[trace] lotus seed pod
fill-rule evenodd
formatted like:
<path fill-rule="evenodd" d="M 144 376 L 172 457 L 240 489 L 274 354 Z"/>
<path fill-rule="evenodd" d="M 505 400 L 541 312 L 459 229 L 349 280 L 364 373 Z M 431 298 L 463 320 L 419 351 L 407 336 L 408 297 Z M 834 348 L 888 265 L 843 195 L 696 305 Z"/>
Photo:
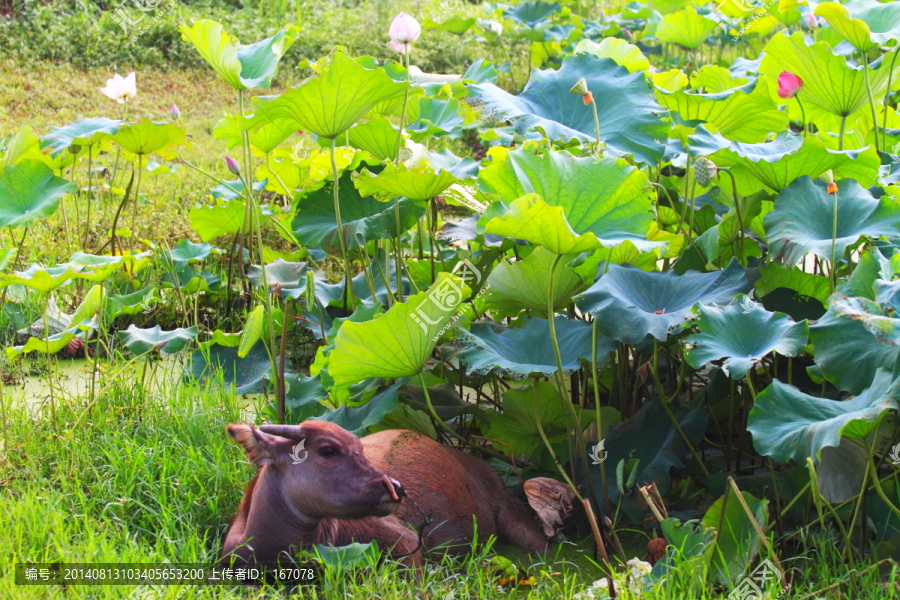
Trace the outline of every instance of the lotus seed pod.
<path fill-rule="evenodd" d="M 701 187 L 707 187 L 715 176 L 718 170 L 716 166 L 712 161 L 705 157 L 699 157 L 696 161 L 694 167 L 694 173 L 696 181 Z"/>
<path fill-rule="evenodd" d="M 825 182 L 828 184 L 830 184 L 834 183 L 834 178 L 833 171 L 830 169 L 825 172 L 821 174 L 820 178 Z"/>
<path fill-rule="evenodd" d="M 570 90 L 570 93 L 577 95 L 583 96 L 589 92 L 586 80 L 583 77 L 577 81 L 575 85 L 574 84 Z"/>

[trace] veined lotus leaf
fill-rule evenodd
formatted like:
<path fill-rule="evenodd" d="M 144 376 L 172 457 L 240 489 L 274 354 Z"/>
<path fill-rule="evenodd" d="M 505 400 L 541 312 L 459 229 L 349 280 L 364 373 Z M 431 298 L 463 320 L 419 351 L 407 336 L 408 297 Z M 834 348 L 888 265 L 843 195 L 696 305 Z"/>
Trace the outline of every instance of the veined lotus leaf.
<path fill-rule="evenodd" d="M 350 248 L 355 247 L 359 236 L 366 241 L 395 237 L 397 233 L 396 219 L 393 204 L 380 201 L 371 196 L 363 196 L 354 184 L 349 171 L 345 171 L 339 179 L 342 226 Z M 325 251 L 336 254 L 340 251 L 334 205 L 332 183 L 328 182 L 325 186 L 296 201 L 297 214 L 292 221 L 292 229 L 299 243 L 309 247 L 321 246 Z M 405 198 L 400 201 L 400 226 L 404 232 L 414 225 L 424 212 L 424 204 Z"/>
<path fill-rule="evenodd" d="M 354 147 L 368 152 L 380 160 L 395 159 L 399 134 L 399 129 L 383 116 L 377 116 L 364 123 L 355 125 L 348 130 L 349 144 Z"/>
<path fill-rule="evenodd" d="M 519 198 L 527 194 L 537 194 L 552 213 L 560 212 L 567 225 L 564 229 L 544 229 L 534 238 L 524 235 L 525 230 L 530 231 L 535 223 L 528 223 L 522 233 L 510 235 L 499 231 L 487 231 L 498 225 L 489 223 L 491 219 L 500 218 L 501 213 L 493 209 L 487 210 L 480 223 L 487 233 L 497 233 L 542 244 L 558 254 L 561 241 L 546 245 L 538 239 L 555 238 L 567 228 L 578 234 L 593 233 L 605 246 L 612 246 L 629 239 L 644 251 L 659 244 L 647 243 L 645 237 L 653 221 L 653 191 L 648 179 L 642 172 L 621 159 L 608 157 L 596 162 L 592 157 L 577 158 L 567 153 L 547 150 L 538 156 L 531 147 L 523 147 L 510 151 L 498 148 L 491 151 L 492 161 L 479 174 L 478 185 L 483 192 L 496 195 L 502 202 L 515 204 Z M 539 220 L 549 219 L 549 215 L 542 216 Z M 528 214 L 528 219 L 538 214 Z"/>
<path fill-rule="evenodd" d="M 116 317 L 122 315 L 131 315 L 151 312 L 162 300 L 158 289 L 154 286 L 148 286 L 129 294 L 115 295 L 110 295 L 107 300 L 104 306 L 104 314 L 106 322 L 110 322 Z"/>
<path fill-rule="evenodd" d="M 379 385 L 382 380 L 378 378 L 361 394 L 354 395 L 350 402 L 345 403 L 318 416 L 310 417 L 310 420 L 324 420 L 335 423 L 357 435 L 365 435 L 367 427 L 379 424 L 386 415 L 396 408 L 398 401 L 398 390 L 407 380 L 402 379 L 390 387 Z M 375 393 L 363 403 L 359 404 L 353 401 L 356 397 L 368 394 L 373 385 L 376 389 Z"/>
<path fill-rule="evenodd" d="M 680 327 L 693 316 L 693 308 L 698 303 L 730 304 L 736 294 L 748 292 L 750 285 L 740 264 L 734 258 L 724 270 L 707 273 L 688 271 L 679 276 L 672 270 L 663 272 L 642 270 L 632 266 L 624 267 L 611 264 L 605 274 L 589 289 L 575 298 L 577 306 L 584 312 L 591 312 L 597 320 L 598 328 L 604 335 L 627 344 L 638 344 L 649 334 L 664 342 L 671 329 Z"/>
<path fill-rule="evenodd" d="M 286 424 L 298 424 L 310 418 L 322 415 L 326 411 L 326 407 L 319 401 L 328 398 L 327 393 L 323 387 L 319 376 L 309 377 L 294 373 L 285 373 L 285 405 L 286 411 L 285 418 Z M 273 416 L 277 416 L 277 409 L 274 402 L 270 402 L 269 411 Z"/>
<path fill-rule="evenodd" d="M 664 495 L 670 490 L 672 468 L 679 469 L 684 467 L 684 460 L 689 454 L 689 450 L 658 399 L 654 399 L 644 404 L 638 412 L 626 422 L 613 426 L 605 438 L 604 450 L 608 452 L 606 460 L 607 492 L 613 511 L 620 498 L 615 471 L 621 460 L 639 459 L 635 482 L 636 486 L 655 483 L 660 493 Z M 707 425 L 707 413 L 705 405 L 701 402 L 694 408 L 682 406 L 672 410 L 676 420 L 691 443 L 696 446 L 703 438 Z M 640 523 L 647 511 L 646 503 L 635 494 L 622 497 L 622 509 L 633 522 Z M 603 499 L 603 489 L 600 465 L 589 466 L 596 496 Z"/>
<path fill-rule="evenodd" d="M 140 156 L 156 153 L 166 158 L 174 158 L 176 154 L 175 147 L 183 145 L 186 141 L 186 132 L 175 124 L 155 123 L 147 119 L 144 119 L 135 124 L 122 125 L 115 134 L 109 135 L 111 139 L 128 152 Z"/>
<path fill-rule="evenodd" d="M 694 6 L 688 6 L 681 10 L 664 16 L 658 25 L 656 31 L 656 37 L 663 41 L 677 44 L 688 49 L 695 49 L 705 42 L 719 24 L 715 21 L 699 14 Z"/>
<path fill-rule="evenodd" d="M 575 233 L 565 218 L 563 208 L 548 205 L 541 197 L 535 194 L 527 194 L 507 205 L 501 202 L 493 203 L 484 214 L 479 222 L 478 227 L 484 234 L 496 234 L 515 239 L 522 239 L 544 247 L 556 254 L 577 254 L 601 247 L 601 241 L 591 231 L 581 236 Z"/>
<path fill-rule="evenodd" d="M 219 250 L 206 242 L 194 243 L 187 239 L 183 239 L 170 249 L 163 250 L 162 255 L 165 262 L 169 265 L 173 266 L 176 270 L 182 268 L 188 264 L 206 260 L 213 251 Z"/>
<path fill-rule="evenodd" d="M 722 308 L 711 306 L 700 306 L 700 315 L 695 322 L 700 332 L 687 338 L 685 342 L 691 346 L 685 352 L 688 363 L 696 369 L 713 360 L 726 359 L 722 369 L 733 379 L 742 379 L 751 368 L 770 352 L 777 352 L 783 356 L 796 356 L 807 345 L 808 325 L 806 321 L 794 322 L 786 314 L 767 311 L 760 306 L 748 303 L 745 296 L 739 295 L 735 300 L 735 304 Z"/>
<path fill-rule="evenodd" d="M 141 329 L 132 324 L 123 332 L 118 332 L 119 339 L 131 352 L 137 355 L 142 355 L 153 350 L 158 350 L 160 354 L 167 355 L 175 354 L 183 350 L 197 337 L 198 331 L 196 327 L 184 328 L 178 328 L 172 331 L 163 331 L 159 326 L 149 329 Z"/>
<path fill-rule="evenodd" d="M 277 285 L 284 289 L 292 289 L 298 287 L 301 280 L 305 280 L 308 267 L 308 263 L 304 262 L 289 262 L 279 258 L 265 266 L 266 283 L 271 287 Z M 247 275 L 248 278 L 254 286 L 258 286 L 262 284 L 261 277 L 261 269 L 259 265 L 251 265 L 248 270 Z"/>
<path fill-rule="evenodd" d="M 434 29 L 446 31 L 459 35 L 463 34 L 476 22 L 476 18 L 463 18 L 454 14 L 440 22 L 436 22 L 432 18 L 428 17 L 422 25 L 422 28 L 426 30 L 432 30 Z"/>
<path fill-rule="evenodd" d="M 574 53 L 588 53 L 600 58 L 611 58 L 619 65 L 626 68 L 629 72 L 644 71 L 650 68 L 650 64 L 648 60 L 638 47 L 622 39 L 611 37 L 606 37 L 599 44 L 589 39 L 583 39 L 575 47 Z"/>
<path fill-rule="evenodd" d="M 541 426 L 551 445 L 563 444 L 567 441 L 569 432 L 574 426 L 564 400 L 553 383 L 542 381 L 530 386 L 510 389 L 503 394 L 503 414 L 489 413 L 490 424 L 484 436 L 509 444 L 515 456 L 521 455 L 532 457 L 536 450 L 544 447 L 536 421 L 536 414 L 539 414 Z M 601 407 L 604 426 L 618 423 L 621 419 L 619 411 L 610 407 Z M 584 411 L 580 427 L 586 427 L 597 418 L 594 412 Z"/>
<path fill-rule="evenodd" d="M 845 296 L 868 298 L 870 300 L 876 300 L 877 295 L 876 288 L 876 281 L 880 279 L 889 282 L 893 279 L 894 275 L 900 272 L 900 253 L 893 254 L 889 259 L 884 257 L 881 250 L 876 247 L 861 254 L 856 267 L 849 278 L 838 283 L 837 291 Z"/>
<path fill-rule="evenodd" d="M 56 267 L 45 268 L 35 264 L 23 271 L 18 271 L 0 276 L 0 288 L 15 284 L 20 284 L 33 289 L 46 292 L 53 290 L 71 279 L 76 278 L 102 282 L 120 268 L 124 268 L 133 273 L 146 266 L 147 258 L 152 253 L 148 252 L 113 256 L 102 256 L 92 255 L 76 252 L 68 262 L 62 263 Z"/>
<path fill-rule="evenodd" d="M 222 370 L 222 383 L 229 387 L 234 384 L 237 395 L 263 393 L 266 389 L 266 380 L 271 379 L 271 364 L 265 348 L 261 345 L 257 345 L 250 352 L 247 357 L 242 359 L 237 356 L 237 347 L 212 346 L 205 350 L 197 350 L 192 354 L 190 363 L 185 372 L 185 377 L 190 377 L 207 386 L 212 382 L 217 382 L 217 371 Z"/>
<path fill-rule="evenodd" d="M 270 153 L 300 128 L 300 124 L 290 118 L 280 117 L 270 118 L 258 115 L 252 115 L 248 117 L 232 116 L 226 116 L 218 122 L 213 130 L 213 138 L 226 140 L 229 149 L 242 145 L 242 132 L 247 131 L 251 145 L 259 150 L 264 154 Z"/>
<path fill-rule="evenodd" d="M 454 98 L 443 100 L 427 97 L 420 100 L 419 119 L 405 127 L 412 140 L 419 143 L 430 137 L 438 137 L 447 136 L 458 137 L 465 123 L 463 118 L 459 113 L 459 101 Z"/>
<path fill-rule="evenodd" d="M 712 566 L 719 583 L 733 584 L 753 561 L 758 552 L 759 536 L 752 522 L 739 501 L 733 497 L 725 504 L 723 513 L 724 497 L 716 500 L 703 517 L 702 522 L 706 527 L 717 529 L 715 548 L 712 554 Z M 753 519 L 765 532 L 768 525 L 768 499 L 756 499 L 751 493 L 742 490 L 741 495 L 753 515 Z"/>
<path fill-rule="evenodd" d="M 191 226 L 203 241 L 207 242 L 219 236 L 237 233 L 242 230 L 246 211 L 244 201 L 238 200 L 218 200 L 213 204 L 196 204 L 191 208 L 190 215 Z M 258 206 L 256 218 L 261 225 L 265 224 L 272 213 Z"/>
<path fill-rule="evenodd" d="M 490 289 L 486 292 L 488 304 L 492 307 L 511 310 L 532 310 L 542 314 L 547 313 L 547 297 L 550 269 L 556 255 L 542 247 L 537 247 L 525 260 L 518 262 L 510 262 L 503 260 L 493 269 L 487 280 Z M 556 268 L 554 279 L 554 309 L 560 309 L 568 303 L 572 295 L 584 287 L 585 283 L 581 276 L 572 268 L 560 263 Z"/>
<path fill-rule="evenodd" d="M 598 58 L 585 52 L 565 58 L 559 70 L 534 70 L 523 92 L 517 97 L 490 83 L 469 86 L 471 104 L 484 106 L 484 113 L 512 121 L 517 133 L 524 134 L 533 128 L 540 128 L 551 141 L 568 141 L 574 139 L 590 142 L 596 141 L 592 108 L 584 105 L 581 98 L 568 92 L 579 79 L 584 77 L 597 105 L 601 136 L 607 147 L 621 153 L 633 153 L 638 161 L 657 164 L 662 158 L 670 125 L 665 120 L 668 114 L 657 102 L 643 72 L 630 73 L 610 58 Z"/>
<path fill-rule="evenodd" d="M 348 129 L 363 117 L 371 109 L 380 103 L 402 97 L 409 84 L 392 80 L 383 68 L 368 69 L 340 51 L 335 53 L 327 67 L 318 75 L 307 79 L 297 87 L 291 88 L 276 99 L 265 103 L 266 114 L 275 117 L 279 116 L 291 118 L 300 123 L 303 129 L 325 138 L 333 139 Z M 262 106 L 262 101 L 253 100 L 257 106 Z"/>
<path fill-rule="evenodd" d="M 192 43 L 200 54 L 222 79 L 237 90 L 241 90 L 253 87 L 268 88 L 277 68 L 278 61 L 293 42 L 298 30 L 294 25 L 278 31 L 274 36 L 250 45 L 242 45 L 234 38 L 225 32 L 221 23 L 207 19 L 202 19 L 189 26 L 183 25 L 179 28 L 183 39 Z"/>
<path fill-rule="evenodd" d="M 84 319 L 80 323 L 69 328 L 59 333 L 52 335 L 46 339 L 35 337 L 29 337 L 25 344 L 20 346 L 6 347 L 7 360 L 12 360 L 17 356 L 24 353 L 35 351 L 46 354 L 54 354 L 60 351 L 64 348 L 76 337 L 83 337 L 86 333 L 97 329 L 98 324 L 90 319 Z"/>
<path fill-rule="evenodd" d="M 715 529 L 708 527 L 696 519 L 689 520 L 683 523 L 678 518 L 670 517 L 660 524 L 663 536 L 669 543 L 666 553 L 654 566 L 650 577 L 652 581 L 657 582 L 675 572 L 679 572 L 690 580 L 701 582 L 707 581 L 715 540 Z"/>
<path fill-rule="evenodd" d="M 764 223 L 771 254 L 775 257 L 784 257 L 785 263 L 794 264 L 806 253 L 810 252 L 823 259 L 831 261 L 834 218 L 833 211 L 834 195 L 827 192 L 827 184 L 823 181 L 814 181 L 807 175 L 796 180 L 781 192 L 776 199 L 774 210 L 765 216 Z M 878 200 L 853 180 L 841 180 L 837 194 L 837 236 L 834 241 L 835 261 L 842 258 L 847 247 L 855 243 L 862 235 L 879 236 L 900 236 L 900 205 L 885 196 Z"/>
<path fill-rule="evenodd" d="M 528 321 L 523 327 L 499 332 L 489 324 L 474 324 L 470 332 L 460 331 L 459 343 L 467 348 L 460 353 L 459 359 L 471 373 L 484 374 L 495 368 L 500 368 L 520 378 L 532 374 L 551 375 L 557 371 L 557 364 L 549 333 L 548 320 L 535 317 Z M 570 320 L 560 316 L 555 316 L 555 327 L 564 370 L 569 371 L 579 368 L 581 359 L 590 360 L 592 351 L 592 326 L 582 321 Z M 616 348 L 617 343 L 599 334 L 597 345 L 598 364 L 604 366 L 608 363 L 607 353 Z"/>
<path fill-rule="evenodd" d="M 376 175 L 364 169 L 354 182 L 361 195 L 381 197 L 387 200 L 394 196 L 399 196 L 420 201 L 429 200 L 460 180 L 448 171 L 430 169 L 428 161 L 423 161 L 418 165 L 409 168 L 406 164 L 389 164 Z"/>
<path fill-rule="evenodd" d="M 0 168 L 11 166 L 26 159 L 32 159 L 42 161 L 57 172 L 61 171 L 63 161 L 72 165 L 81 152 L 74 154 L 70 152 L 65 153 L 69 156 L 55 154 L 49 156 L 43 152 L 48 152 L 49 145 L 45 138 L 39 138 L 30 125 L 25 125 L 10 138 L 5 141 L 5 146 L 0 153 Z"/>
<path fill-rule="evenodd" d="M 8 226 L 12 228 L 28 226 L 34 221 L 48 217 L 55 212 L 63 195 L 76 190 L 76 185 L 54 175 L 50 167 L 38 160 L 26 159 L 15 165 L 7 166 L 0 171 L 0 227 Z"/>
<path fill-rule="evenodd" d="M 786 70 L 802 78 L 803 86 L 796 97 L 802 102 L 813 104 L 838 117 L 850 116 L 868 105 L 865 77 L 862 67 L 854 68 L 848 66 L 846 57 L 834 53 L 828 43 L 823 41 L 807 46 L 803 33 L 799 32 L 789 36 L 783 31 L 773 37 L 765 48 L 765 55 L 760 64 L 760 74 L 768 78 L 771 92 L 775 93 L 778 75 Z M 890 69 L 882 67 L 870 72 L 870 83 L 873 94 L 884 94 Z"/>
<path fill-rule="evenodd" d="M 881 367 L 892 368 L 897 359 L 900 319 L 884 316 L 882 307 L 864 298 L 848 298 L 836 293 L 831 298 L 828 312 L 809 329 L 816 360 L 825 378 L 841 389 L 858 395 L 872 383 L 876 370 Z"/>
<path fill-rule="evenodd" d="M 773 262 L 759 269 L 761 277 L 754 286 L 757 296 L 762 297 L 779 288 L 786 288 L 794 291 L 801 295 L 816 299 L 827 309 L 828 299 L 831 293 L 831 284 L 828 277 L 805 272 L 797 267 L 787 268 Z"/>
<path fill-rule="evenodd" d="M 750 195 L 762 189 L 781 191 L 797 179 L 804 176 L 816 178 L 831 169 L 836 179 L 854 179 L 865 186 L 874 185 L 877 176 L 880 160 L 873 146 L 858 150 L 840 151 L 827 149 L 820 139 L 811 136 L 806 138 L 790 133 L 780 133 L 773 141 L 756 144 L 731 143 L 728 147 L 719 150 L 709 157 L 719 167 L 730 167 L 741 195 Z"/>
<path fill-rule="evenodd" d="M 244 323 L 241 335 L 240 343 L 238 345 L 237 356 L 240 358 L 245 358 L 256 343 L 268 330 L 267 327 L 265 306 L 262 304 L 257 304 L 248 314 Z"/>
<path fill-rule="evenodd" d="M 214 187 L 210 191 L 210 195 L 216 199 L 232 200 L 242 198 L 244 190 L 244 185 L 240 178 L 235 180 L 219 180 L 223 182 Z M 253 191 L 258 192 L 262 192 L 268 183 L 266 179 L 254 182 L 252 186 Z"/>
<path fill-rule="evenodd" d="M 822 3 L 815 7 L 815 14 L 821 16 L 850 43 L 858 49 L 867 52 L 881 45 L 887 45 L 890 41 L 900 39 L 900 5 L 892 2 L 881 3 L 874 0 L 852 0 L 844 4 L 833 2 Z"/>
<path fill-rule="evenodd" d="M 90 146 L 101 141 L 111 134 L 115 134 L 122 125 L 123 121 L 100 117 L 85 119 L 63 127 L 51 127 L 51 132 L 42 138 L 46 143 L 45 148 L 50 148 L 52 156 L 56 156 L 74 144 L 81 146 Z"/>
<path fill-rule="evenodd" d="M 752 433 L 754 446 L 759 453 L 784 463 L 792 459 L 802 465 L 809 456 L 816 464 L 820 461 L 823 448 L 840 446 L 841 438 L 860 439 L 866 438 L 878 425 L 888 411 L 899 410 L 900 380 L 893 380 L 890 369 L 879 368 L 875 373 L 871 386 L 858 395 L 843 401 L 814 397 L 803 393 L 795 387 L 776 380 L 758 395 L 748 418 L 747 429 Z"/>
<path fill-rule="evenodd" d="M 555 13 L 561 12 L 561 4 L 556 2 L 551 3 L 538 1 L 522 2 L 513 7 L 505 8 L 502 15 L 516 22 L 532 28 L 546 21 L 549 16 Z"/>
<path fill-rule="evenodd" d="M 433 349 L 439 333 L 451 319 L 464 299 L 471 291 L 459 277 L 442 272 L 429 290 L 410 296 L 406 302 L 397 303 L 379 318 L 360 323 L 349 321 L 344 323 L 339 331 L 329 361 L 329 372 L 337 387 L 355 383 L 371 377 L 403 377 L 417 374 L 424 366 Z"/>
<path fill-rule="evenodd" d="M 742 78 L 736 78 L 729 69 L 715 65 L 705 65 L 693 73 L 690 78 L 691 87 L 695 89 L 703 88 L 706 93 L 715 94 L 727 91 L 737 87 L 745 85 L 749 82 Z"/>
<path fill-rule="evenodd" d="M 743 86 L 722 92 L 702 94 L 691 91 L 668 92 L 659 88 L 657 96 L 672 111 L 676 112 L 686 121 L 704 121 L 714 126 L 722 136 L 730 140 L 755 143 L 765 141 L 768 134 L 774 131 L 782 131 L 787 127 L 788 119 L 787 113 L 780 110 L 770 97 L 766 81 L 760 78 Z M 754 118 L 747 118 L 751 113 Z"/>

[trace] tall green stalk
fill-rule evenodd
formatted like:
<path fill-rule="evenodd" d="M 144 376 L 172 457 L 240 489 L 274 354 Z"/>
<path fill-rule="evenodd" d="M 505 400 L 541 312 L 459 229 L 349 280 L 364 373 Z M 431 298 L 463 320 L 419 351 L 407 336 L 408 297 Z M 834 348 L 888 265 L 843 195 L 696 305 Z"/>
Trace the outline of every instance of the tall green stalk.
<path fill-rule="evenodd" d="M 355 300 L 353 292 L 350 259 L 347 249 L 342 223 L 340 208 L 339 187 L 339 172 L 336 160 L 336 140 L 332 137 L 330 147 L 330 154 L 333 178 L 333 199 L 337 230 L 344 265 L 345 279 L 345 301 L 349 306 L 351 311 L 355 309 Z M 389 288 L 389 283 L 386 282 Z"/>
<path fill-rule="evenodd" d="M 836 241 L 837 231 L 838 215 L 837 192 L 833 192 L 833 216 L 832 233 L 831 256 L 831 274 L 832 294 L 835 291 L 837 282 L 836 251 Z"/>
<path fill-rule="evenodd" d="M 862 52 L 862 57 L 864 68 L 864 80 L 873 120 L 874 134 L 874 139 L 876 152 L 880 151 L 881 147 L 879 143 L 879 138 L 877 128 L 877 114 L 870 83 L 869 72 L 870 67 L 869 66 L 868 59 L 865 52 Z"/>

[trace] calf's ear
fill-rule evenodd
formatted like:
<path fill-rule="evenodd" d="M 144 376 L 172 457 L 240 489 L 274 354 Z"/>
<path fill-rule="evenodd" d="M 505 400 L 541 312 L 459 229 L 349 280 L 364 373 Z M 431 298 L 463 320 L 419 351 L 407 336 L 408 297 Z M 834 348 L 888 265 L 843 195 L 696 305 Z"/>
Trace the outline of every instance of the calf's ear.
<path fill-rule="evenodd" d="M 242 446 L 248 458 L 254 465 L 261 466 L 273 462 L 278 454 L 284 451 L 283 445 L 289 441 L 269 434 L 242 423 L 233 423 L 228 425 L 226 429 L 233 439 Z"/>

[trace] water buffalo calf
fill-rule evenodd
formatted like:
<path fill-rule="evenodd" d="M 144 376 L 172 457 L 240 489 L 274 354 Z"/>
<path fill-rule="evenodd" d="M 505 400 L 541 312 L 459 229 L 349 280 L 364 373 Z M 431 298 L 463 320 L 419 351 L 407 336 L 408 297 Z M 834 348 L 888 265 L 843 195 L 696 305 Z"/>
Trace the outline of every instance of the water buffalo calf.
<path fill-rule="evenodd" d="M 465 551 L 476 536 L 497 536 L 499 540 L 538 553 L 545 551 L 547 539 L 525 505 L 510 493 L 497 474 L 481 460 L 438 443 L 426 436 L 406 430 L 387 430 L 361 438 L 327 421 L 307 421 L 300 425 L 263 425 L 257 429 L 247 424 L 228 424 L 227 431 L 244 449 L 251 462 L 262 468 L 246 489 L 221 551 L 223 560 L 230 555 L 246 561 L 270 562 L 291 555 L 291 547 L 307 548 L 315 544 L 336 545 L 373 541 L 397 555 L 407 556 L 406 563 L 420 564 L 422 553 L 447 552 L 458 554 Z M 429 518 L 421 536 L 410 525 L 418 527 Z"/>

